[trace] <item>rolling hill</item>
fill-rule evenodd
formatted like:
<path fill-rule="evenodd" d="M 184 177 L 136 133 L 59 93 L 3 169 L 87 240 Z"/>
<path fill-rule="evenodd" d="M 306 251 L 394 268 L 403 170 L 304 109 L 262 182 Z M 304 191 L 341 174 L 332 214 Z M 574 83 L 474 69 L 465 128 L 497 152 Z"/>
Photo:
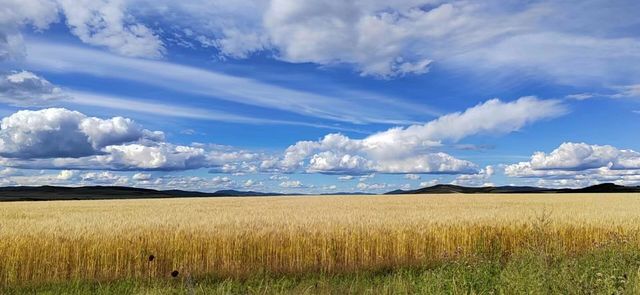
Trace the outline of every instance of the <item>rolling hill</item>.
<path fill-rule="evenodd" d="M 414 190 L 394 190 L 385 194 L 451 194 L 455 193 L 460 194 L 491 194 L 514 193 L 625 193 L 640 192 L 640 186 L 623 186 L 610 183 L 606 183 L 577 189 L 568 189 L 570 188 L 555 189 L 535 187 L 525 186 L 501 186 L 495 187 L 491 186 L 485 187 L 467 187 L 448 184 L 441 184 Z"/>
<path fill-rule="evenodd" d="M 89 200 L 112 199 L 160 198 L 193 197 L 214 197 L 237 196 L 269 196 L 282 195 L 277 193 L 266 193 L 250 191 L 222 190 L 211 193 L 193 191 L 175 190 L 157 190 L 140 188 L 116 186 L 95 186 L 73 187 L 47 186 L 18 186 L 14 187 L 0 187 L 0 201 L 18 201 L 41 200 Z"/>

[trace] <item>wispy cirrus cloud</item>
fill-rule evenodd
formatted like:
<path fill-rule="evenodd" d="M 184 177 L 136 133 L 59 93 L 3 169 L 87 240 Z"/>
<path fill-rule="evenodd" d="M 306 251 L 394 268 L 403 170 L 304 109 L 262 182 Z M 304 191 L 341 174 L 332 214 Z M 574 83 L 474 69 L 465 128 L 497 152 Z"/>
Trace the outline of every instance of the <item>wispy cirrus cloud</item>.
<path fill-rule="evenodd" d="M 47 80 L 43 77 L 28 71 L 13 71 L 0 76 L 0 101 L 16 106 L 27 106 L 38 107 L 51 106 L 82 105 L 138 113 L 152 114 L 156 116 L 162 116 L 211 121 L 229 122 L 234 123 L 253 124 L 292 125 L 362 133 L 364 132 L 358 129 L 326 124 L 299 121 L 262 118 L 246 114 L 237 114 L 227 111 L 217 110 L 213 108 L 199 108 L 180 105 L 173 103 L 162 103 L 160 99 L 145 99 L 85 91 L 78 91 L 68 88 L 63 89 Z"/>
<path fill-rule="evenodd" d="M 291 125 L 352 132 L 357 133 L 365 133 L 359 129 L 326 124 L 298 121 L 263 118 L 217 110 L 210 108 L 198 108 L 181 105 L 164 103 L 151 99 L 145 99 L 112 95 L 107 94 L 66 89 L 64 92 L 67 99 L 64 104 L 73 105 L 83 105 L 95 107 L 99 107 L 136 113 L 143 113 L 161 116 L 183 118 L 200 120 L 250 124 Z"/>
<path fill-rule="evenodd" d="M 79 73 L 137 82 L 153 86 L 229 102 L 288 112 L 306 116 L 334 121 L 362 124 L 368 123 L 405 124 L 415 123 L 414 117 L 433 116 L 439 114 L 431 108 L 397 99 L 359 91 L 346 90 L 337 94 L 326 95 L 291 89 L 258 81 L 253 79 L 238 77 L 214 71 L 167 62 L 127 58 L 94 50 L 71 46 L 37 41 L 29 42 L 28 53 L 24 63 L 27 67 L 46 72 L 71 73 Z"/>

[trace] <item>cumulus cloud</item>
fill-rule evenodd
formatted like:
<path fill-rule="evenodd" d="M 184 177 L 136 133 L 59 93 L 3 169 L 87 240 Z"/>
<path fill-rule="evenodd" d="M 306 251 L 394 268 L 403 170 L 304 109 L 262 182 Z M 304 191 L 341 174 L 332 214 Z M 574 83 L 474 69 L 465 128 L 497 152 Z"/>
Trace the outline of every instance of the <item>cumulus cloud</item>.
<path fill-rule="evenodd" d="M 60 88 L 55 86 L 45 79 L 31 72 L 25 71 L 15 71 L 5 75 L 0 75 L 0 101 L 17 106 L 21 106 L 44 105 L 56 100 L 67 98 Z"/>
<path fill-rule="evenodd" d="M 60 180 L 72 180 L 78 177 L 79 173 L 78 171 L 70 170 L 61 170 L 57 176 L 56 178 Z"/>
<path fill-rule="evenodd" d="M 161 134 L 142 129 L 139 125 L 129 119 L 118 117 L 107 119 L 88 117 L 81 113 L 60 108 L 51 108 L 36 111 L 22 110 L 2 119 L 0 126 L 0 154 L 4 157 L 24 159 L 37 158 L 72 157 L 79 157 L 103 153 L 102 149 L 109 145 L 131 142 L 147 138 L 156 140 Z"/>
<path fill-rule="evenodd" d="M 380 183 L 368 184 L 363 182 L 359 182 L 356 186 L 357 189 L 361 191 L 377 191 L 389 189 L 392 186 L 388 184 L 384 183 Z"/>
<path fill-rule="evenodd" d="M 124 186 L 133 185 L 129 181 L 128 176 L 106 171 L 96 171 L 84 172 L 73 170 L 62 170 L 56 173 L 51 173 L 48 171 L 43 170 L 35 172 L 26 170 L 26 171 L 10 168 L 16 171 L 15 173 L 4 175 L 0 182 L 3 185 L 21 185 L 25 186 L 44 185 L 70 186 L 87 185 L 117 185 Z"/>
<path fill-rule="evenodd" d="M 538 152 L 534 153 L 529 161 L 509 165 L 505 167 L 505 174 L 510 177 L 529 178 L 540 178 L 540 184 L 557 186 L 574 184 L 570 186 L 579 186 L 585 184 L 595 184 L 603 182 L 614 182 L 622 184 L 637 184 L 640 180 L 640 153 L 630 149 L 621 149 L 608 145 L 592 145 L 584 143 L 574 143 L 568 142 L 562 144 L 550 153 Z"/>
<path fill-rule="evenodd" d="M 283 188 L 299 188 L 303 187 L 303 185 L 301 181 L 297 180 L 288 180 L 280 183 L 279 186 Z"/>
<path fill-rule="evenodd" d="M 443 153 L 418 154 L 412 155 L 407 152 L 397 153 L 390 142 L 383 148 L 367 145 L 369 138 L 361 139 L 353 139 L 340 134 L 330 134 L 318 141 L 301 141 L 287 148 L 281 161 L 274 163 L 287 172 L 292 172 L 302 168 L 311 173 L 342 174 L 359 175 L 373 172 L 390 173 L 450 173 L 474 171 L 475 167 L 473 163 L 455 158 Z M 386 147 L 390 149 L 383 150 Z"/>
<path fill-rule="evenodd" d="M 584 143 L 573 143 L 570 142 L 562 144 L 556 149 L 550 153 L 538 152 L 534 153 L 530 161 L 532 169 L 539 170 L 585 170 L 594 168 L 607 167 L 614 169 L 640 169 L 640 153 L 632 150 L 622 150 L 609 145 L 599 146 L 601 145 L 591 145 Z"/>
<path fill-rule="evenodd" d="M 133 180 L 138 181 L 147 181 L 151 180 L 152 177 L 151 174 L 147 173 L 135 173 L 132 177 Z"/>
<path fill-rule="evenodd" d="M 461 175 L 457 176 L 455 180 L 450 183 L 455 185 L 468 186 L 475 186 L 473 187 L 482 186 L 490 186 L 494 185 L 490 181 L 491 177 L 494 175 L 495 171 L 493 166 L 489 165 L 479 171 L 478 173 L 474 174 Z"/>
<path fill-rule="evenodd" d="M 414 180 L 418 180 L 422 177 L 420 175 L 414 174 L 405 174 L 404 177 L 405 179 Z"/>
<path fill-rule="evenodd" d="M 231 189 L 240 188 L 243 186 L 229 177 L 225 176 L 217 176 L 210 178 L 197 176 L 181 175 L 166 175 L 157 178 L 151 182 L 138 184 L 139 186 L 153 188 L 189 190 L 192 191 L 206 191 L 211 192 L 223 189 Z"/>
<path fill-rule="evenodd" d="M 18 59 L 24 56 L 24 42 L 20 30 L 22 27 L 29 26 L 39 31 L 47 29 L 51 23 L 58 21 L 58 6 L 54 1 L 46 0 L 6 0 L 2 2 L 2 9 L 0 9 L 0 60 L 14 59 Z"/>
<path fill-rule="evenodd" d="M 157 58 L 162 56 L 165 51 L 163 43 L 159 37 L 150 28 L 143 24 L 135 21 L 133 16 L 126 11 L 127 1 L 121 0 L 58 0 L 60 7 L 65 16 L 66 22 L 72 33 L 85 43 L 98 46 L 103 46 L 114 52 L 126 56 Z"/>
<path fill-rule="evenodd" d="M 4 166 L 37 169 L 88 169 L 131 170 L 184 170 L 202 168 L 209 168 L 229 173 L 238 172 L 255 172 L 263 155 L 216 145 L 178 145 L 166 142 L 162 132 L 147 130 L 129 118 L 117 117 L 106 119 L 87 116 L 79 112 L 60 108 L 50 108 L 36 111 L 22 110 L 2 119 L 0 123 L 0 157 L 0 161 Z"/>
<path fill-rule="evenodd" d="M 199 168 L 206 166 L 206 160 L 205 149 L 187 146 L 174 145 L 167 143 L 161 143 L 151 146 L 139 144 L 111 145 L 104 148 L 107 155 L 97 155 L 98 161 L 120 170 L 133 170 L 137 169 L 150 170 L 185 170 Z"/>
<path fill-rule="evenodd" d="M 79 112 L 58 108 L 19 111 L 2 119 L 0 128 L 0 164 L 7 167 L 38 169 L 113 170 L 158 170 L 167 171 L 209 168 L 211 173 L 256 173 L 260 172 L 283 173 L 301 172 L 350 175 L 373 175 L 377 173 L 408 174 L 471 174 L 486 173 L 471 162 L 456 158 L 437 149 L 448 142 L 455 142 L 467 136 L 479 134 L 501 134 L 515 131 L 533 122 L 562 115 L 567 111 L 559 101 L 525 97 L 511 102 L 504 102 L 494 99 L 470 108 L 465 111 L 446 115 L 425 124 L 394 128 L 360 139 L 354 139 L 341 134 L 329 134 L 317 141 L 301 141 L 289 147 L 280 155 L 258 153 L 212 144 L 202 144 L 180 145 L 167 142 L 162 132 L 148 130 L 130 119 L 121 117 L 106 119 L 87 116 Z M 634 165 L 631 160 L 617 161 L 613 168 Z M 291 185 L 296 181 L 283 181 L 283 185 Z M 274 176 L 273 180 L 287 180 L 280 176 Z"/>
<path fill-rule="evenodd" d="M 243 187 L 246 188 L 255 188 L 264 186 L 264 183 L 260 181 L 257 181 L 252 179 L 248 179 L 243 183 Z"/>
<path fill-rule="evenodd" d="M 234 181 L 230 178 L 226 176 L 216 176 L 212 178 L 211 181 L 214 185 L 228 184 L 233 182 Z"/>
<path fill-rule="evenodd" d="M 19 58 L 24 55 L 24 49 L 23 38 L 20 32 L 22 28 L 30 26 L 40 31 L 47 29 L 50 25 L 59 21 L 62 14 L 71 33 L 87 44 L 105 47 L 112 51 L 125 56 L 156 58 L 161 57 L 165 52 L 164 44 L 158 35 L 146 25 L 136 21 L 134 16 L 126 9 L 134 2 L 122 0 L 101 0 L 97 1 L 87 0 L 78 1 L 60 0 L 8 0 L 3 2 L 3 8 L 0 12 L 0 59 Z"/>
<path fill-rule="evenodd" d="M 88 184 L 99 184 L 116 185 L 120 185 L 124 186 L 129 184 L 129 179 L 127 176 L 119 175 L 109 171 L 103 171 L 99 172 L 88 172 L 80 175 L 81 182 Z"/>
<path fill-rule="evenodd" d="M 275 174 L 269 177 L 270 180 L 288 180 L 289 178 L 289 177 L 285 175 L 281 175 Z"/>
<path fill-rule="evenodd" d="M 262 164 L 266 168 L 277 168 L 289 172 L 301 169 L 311 173 L 342 174 L 358 175 L 375 172 L 386 173 L 434 173 L 449 174 L 464 173 L 470 174 L 479 172 L 476 165 L 468 161 L 459 159 L 442 152 L 435 152 L 434 149 L 441 146 L 444 141 L 455 142 L 470 135 L 483 134 L 497 135 L 519 130 L 526 125 L 537 121 L 555 117 L 565 114 L 567 110 L 558 100 L 541 100 L 534 97 L 524 97 L 512 102 L 503 102 L 497 99 L 490 100 L 470 108 L 463 112 L 452 113 L 421 125 L 412 125 L 408 127 L 398 127 L 374 134 L 362 139 L 353 139 L 341 134 L 329 134 L 317 141 L 301 141 L 287 148 L 281 160 Z"/>

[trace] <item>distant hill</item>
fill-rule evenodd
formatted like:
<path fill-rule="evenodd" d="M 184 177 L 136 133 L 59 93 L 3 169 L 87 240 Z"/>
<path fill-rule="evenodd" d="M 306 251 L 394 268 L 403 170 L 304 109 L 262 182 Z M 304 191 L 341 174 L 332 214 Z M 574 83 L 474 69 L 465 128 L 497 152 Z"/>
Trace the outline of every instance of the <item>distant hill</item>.
<path fill-rule="evenodd" d="M 570 189 L 566 188 L 560 189 L 555 189 L 524 186 L 501 186 L 495 187 L 491 186 L 487 187 L 467 187 L 447 184 L 443 184 L 412 190 L 397 190 L 391 191 L 385 194 L 451 194 L 455 193 L 462 194 L 484 194 L 517 193 L 619 193 L 640 192 L 640 186 L 631 187 L 629 186 L 622 186 L 610 183 L 606 183 L 578 189 Z"/>
<path fill-rule="evenodd" d="M 15 187 L 0 187 L 0 201 L 61 200 L 92 200 L 115 199 L 162 198 L 197 197 L 230 197 L 253 196 L 282 196 L 287 194 L 258 192 L 252 191 L 222 190 L 210 193 L 204 192 L 177 190 L 159 190 L 117 186 L 95 186 L 73 187 L 45 186 L 17 186 Z M 472 194 L 543 193 L 607 193 L 640 192 L 640 186 L 630 187 L 607 183 L 578 189 L 556 189 L 522 186 L 476 187 L 468 187 L 444 184 L 412 190 L 396 190 L 385 194 Z M 330 195 L 367 195 L 366 193 L 356 192 L 334 193 Z"/>
<path fill-rule="evenodd" d="M 177 190 L 157 190 L 131 187 L 111 186 L 95 186 L 73 187 L 45 186 L 17 186 L 15 187 L 0 187 L 0 201 L 17 201 L 40 200 L 89 200 L 112 199 L 160 198 L 193 197 L 213 197 L 236 196 L 270 196 L 283 195 L 276 193 L 267 193 L 248 191 L 222 190 L 211 193 Z"/>

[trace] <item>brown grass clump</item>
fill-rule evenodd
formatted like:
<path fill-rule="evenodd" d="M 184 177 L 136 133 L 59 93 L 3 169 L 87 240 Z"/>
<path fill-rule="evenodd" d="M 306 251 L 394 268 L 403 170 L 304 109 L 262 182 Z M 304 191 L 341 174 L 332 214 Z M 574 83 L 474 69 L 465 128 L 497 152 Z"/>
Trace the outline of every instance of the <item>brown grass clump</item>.
<path fill-rule="evenodd" d="M 52 282 L 76 279 L 107 281 L 125 278 L 157 278 L 210 275 L 224 277 L 243 277 L 262 272 L 281 274 L 301 274 L 313 272 L 334 273 L 426 265 L 460 257 L 491 255 L 507 256 L 527 250 L 552 251 L 566 253 L 579 253 L 610 243 L 625 243 L 640 245 L 640 194 L 617 194 L 613 195 L 465 195 L 296 197 L 81 201 L 0 203 L 0 285 Z"/>

